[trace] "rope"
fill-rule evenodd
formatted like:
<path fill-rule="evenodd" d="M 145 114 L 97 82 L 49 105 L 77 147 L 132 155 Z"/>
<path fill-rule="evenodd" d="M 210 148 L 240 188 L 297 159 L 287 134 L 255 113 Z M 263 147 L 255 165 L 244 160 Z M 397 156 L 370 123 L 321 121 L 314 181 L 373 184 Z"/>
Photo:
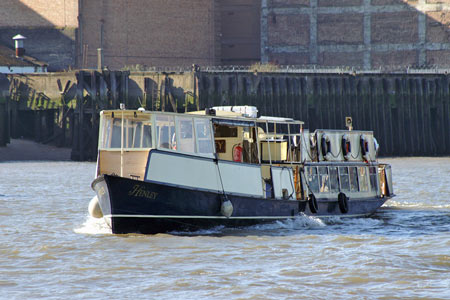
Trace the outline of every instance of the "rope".
<path fill-rule="evenodd" d="M 227 201 L 227 200 L 229 201 L 225 192 L 224 189 L 223 182 L 220 169 L 218 162 L 217 160 L 216 163 L 218 171 L 220 181 L 222 189 L 222 193 L 224 197 L 225 201 Z"/>
<path fill-rule="evenodd" d="M 357 159 L 362 152 L 361 153 L 362 149 L 361 151 L 361 147 L 359 144 L 358 150 L 359 148 L 358 155 L 357 153 L 356 157 L 351 154 L 351 153 L 350 151 L 350 155 L 353 159 Z"/>
<path fill-rule="evenodd" d="M 306 181 L 306 176 L 304 172 L 304 168 L 303 167 L 303 172 L 300 172 L 300 174 L 304 173 L 303 174 L 305 178 L 305 181 L 306 185 L 308 188 L 308 189 L 313 196 L 317 198 L 312 190 L 309 185 L 307 179 Z"/>
<path fill-rule="evenodd" d="M 310 160 L 313 160 L 312 156 L 308 150 L 307 151 L 306 143 L 303 133 L 302 136 L 301 142 L 304 144 L 305 144 L 305 148 L 304 148 L 306 153 L 307 153 L 308 156 Z"/>
<path fill-rule="evenodd" d="M 292 176 L 289 176 L 290 182 L 291 182 L 291 186 L 293 191 L 292 192 L 289 196 L 288 198 L 291 198 L 294 193 L 296 190 L 295 191 L 295 186 L 292 180 Z M 289 169 L 293 170 L 293 169 L 286 167 L 282 167 L 282 172 L 285 169 Z M 281 177 L 281 173 L 280 172 L 280 177 Z M 280 179 L 281 182 L 281 178 Z"/>
<path fill-rule="evenodd" d="M 339 158 L 339 157 L 342 152 L 342 147 L 338 147 L 340 148 L 340 150 L 336 156 L 333 154 L 331 150 L 327 153 L 330 153 L 333 158 Z"/>

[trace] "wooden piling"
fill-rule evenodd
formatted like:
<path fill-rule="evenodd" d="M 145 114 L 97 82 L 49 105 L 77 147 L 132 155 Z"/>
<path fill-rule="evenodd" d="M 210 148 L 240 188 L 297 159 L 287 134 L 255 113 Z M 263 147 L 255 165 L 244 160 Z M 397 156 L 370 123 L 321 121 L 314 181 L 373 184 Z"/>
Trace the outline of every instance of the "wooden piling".
<path fill-rule="evenodd" d="M 255 105 L 261 115 L 271 115 L 299 119 L 305 122 L 305 127 L 313 131 L 320 128 L 345 128 L 344 117 L 352 116 L 354 129 L 373 130 L 381 146 L 380 155 L 450 155 L 450 83 L 448 74 L 431 74 L 325 73 L 239 72 L 203 71 L 196 69 L 194 73 L 178 74 L 158 72 L 136 75 L 136 82 L 129 78 L 129 72 L 109 71 L 78 71 L 73 89 L 77 105 L 56 106 L 46 94 L 39 90 L 32 88 L 26 79 L 17 77 L 11 79 L 11 100 L 5 116 L 10 120 L 1 122 L 0 133 L 5 131 L 4 127 L 13 124 L 6 136 L 18 137 L 37 128 L 36 133 L 30 133 L 30 137 L 45 142 L 59 134 L 59 145 L 72 145 L 73 158 L 77 160 L 95 159 L 97 139 L 99 110 L 118 108 L 121 101 L 130 109 L 140 107 L 138 96 L 145 108 L 153 110 L 176 110 L 180 112 L 188 110 L 187 104 L 182 106 L 179 91 L 193 91 L 195 104 L 188 107 L 201 109 L 219 105 Z M 185 76 L 190 79 L 174 81 L 174 76 Z M 26 124 L 26 131 L 19 128 L 20 123 Z M 5 144 L 5 138 L 0 137 L 0 144 Z M 129 96 L 128 85 L 133 89 Z M 136 97 L 136 91 L 142 93 Z"/>

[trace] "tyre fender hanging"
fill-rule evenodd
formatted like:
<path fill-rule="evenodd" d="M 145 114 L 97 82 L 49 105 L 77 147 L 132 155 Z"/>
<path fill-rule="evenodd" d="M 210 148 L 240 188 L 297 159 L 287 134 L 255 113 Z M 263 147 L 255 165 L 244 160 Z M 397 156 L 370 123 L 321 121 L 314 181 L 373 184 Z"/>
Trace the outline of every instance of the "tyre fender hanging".
<path fill-rule="evenodd" d="M 318 203 L 316 198 L 312 192 L 309 196 L 308 204 L 311 212 L 315 214 L 318 212 Z"/>
<path fill-rule="evenodd" d="M 348 213 L 349 209 L 348 201 L 348 197 L 345 194 L 345 193 L 340 192 L 338 195 L 338 201 L 340 212 L 344 214 Z"/>

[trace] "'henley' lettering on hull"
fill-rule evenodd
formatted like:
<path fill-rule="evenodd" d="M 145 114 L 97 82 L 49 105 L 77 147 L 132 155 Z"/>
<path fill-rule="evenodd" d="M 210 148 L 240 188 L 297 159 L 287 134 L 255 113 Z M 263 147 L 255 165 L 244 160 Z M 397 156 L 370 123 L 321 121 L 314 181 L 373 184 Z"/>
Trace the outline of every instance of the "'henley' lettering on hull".
<path fill-rule="evenodd" d="M 139 185 L 135 185 L 129 192 L 128 195 L 131 196 L 137 197 L 141 197 L 153 200 L 157 198 L 158 193 L 147 190 L 143 187 Z"/>

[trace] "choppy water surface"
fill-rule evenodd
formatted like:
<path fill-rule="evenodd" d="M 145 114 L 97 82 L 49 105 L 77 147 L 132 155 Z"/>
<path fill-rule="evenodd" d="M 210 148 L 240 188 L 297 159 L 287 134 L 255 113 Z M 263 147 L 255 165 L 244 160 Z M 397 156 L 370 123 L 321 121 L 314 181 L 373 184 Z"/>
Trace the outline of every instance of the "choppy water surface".
<path fill-rule="evenodd" d="M 152 235 L 111 235 L 104 223 L 88 217 L 87 206 L 94 194 L 89 187 L 96 167 L 94 163 L 54 162 L 0 163 L 0 298 L 7 299 L 86 299 L 103 298 L 128 299 L 329 299 L 450 299 L 450 158 L 401 158 L 385 160 L 392 164 L 396 197 L 371 218 L 321 220 L 302 216 L 293 221 L 236 229 L 215 228 L 207 231 Z"/>

